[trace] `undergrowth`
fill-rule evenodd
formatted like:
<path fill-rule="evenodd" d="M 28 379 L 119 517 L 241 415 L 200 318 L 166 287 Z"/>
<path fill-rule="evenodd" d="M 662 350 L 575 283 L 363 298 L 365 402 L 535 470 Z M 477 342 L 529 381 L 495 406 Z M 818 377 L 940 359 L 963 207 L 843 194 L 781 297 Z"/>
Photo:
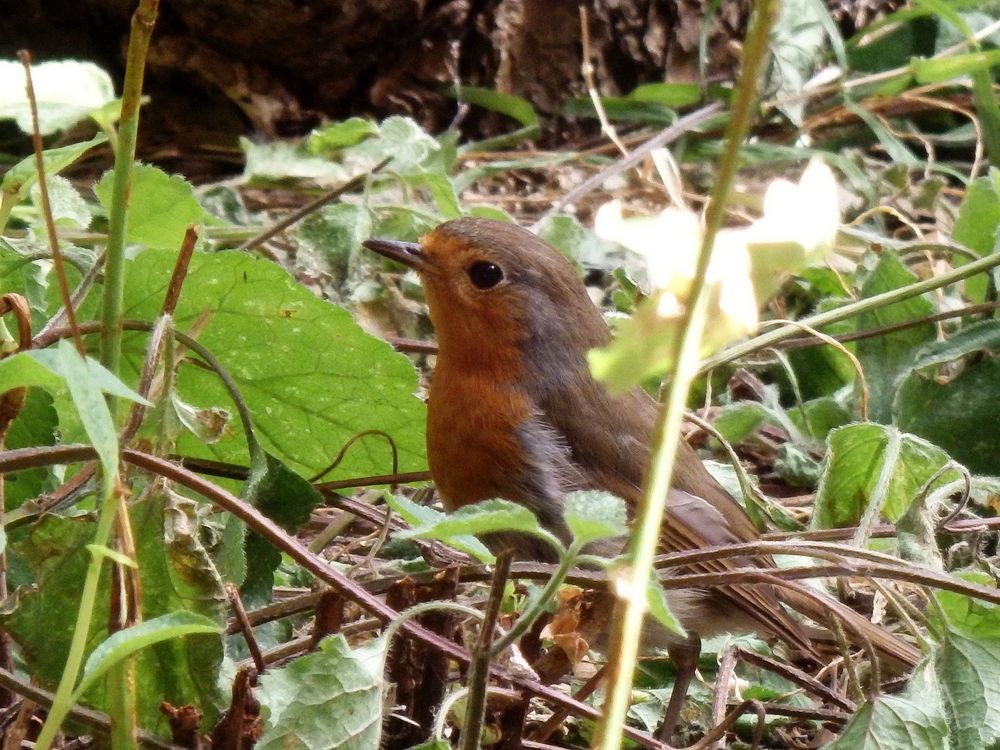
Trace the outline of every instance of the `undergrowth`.
<path fill-rule="evenodd" d="M 613 498 L 575 498 L 568 519 L 577 536 L 555 567 L 494 560 L 474 535 L 509 528 L 544 535 L 528 511 L 497 502 L 449 518 L 430 507 L 421 390 L 435 349 L 416 277 L 359 248 L 371 236 L 413 241 L 442 221 L 464 215 L 522 221 L 572 259 L 612 321 L 637 313 L 650 293 L 645 264 L 589 228 L 609 193 L 637 212 L 659 211 L 667 201 L 661 184 L 608 148 L 505 152 L 544 126 L 529 103 L 489 91 L 455 89 L 452 95 L 514 118 L 511 138 L 463 144 L 457 132 L 427 133 L 405 116 L 327 123 L 299 142 L 244 143 L 246 169 L 239 181 L 197 187 L 152 165 L 133 163 L 145 46 L 154 20 L 146 3 L 138 11 L 122 103 L 101 70 L 79 62 L 65 69 L 104 98 L 81 105 L 43 99 L 37 154 L 7 168 L 0 201 L 0 426 L 3 503 L 0 677 L 6 703 L 5 734 L 47 746 L 59 736 L 95 735 L 117 747 L 144 745 L 370 748 L 447 748 L 463 726 L 466 666 L 469 686 L 492 679 L 481 743 L 506 747 L 587 747 L 603 704 L 592 678 L 603 660 L 570 627 L 528 632 L 515 656 L 505 648 L 547 609 L 564 626 L 587 587 L 603 581 L 599 567 L 575 568 L 584 541 L 620 534 L 623 520 Z M 835 170 L 845 216 L 832 254 L 787 274 L 752 335 L 704 358 L 688 402 L 700 418 L 689 437 L 709 456 L 750 466 L 750 479 L 723 460 L 710 465 L 765 531 L 758 550 L 782 555 L 775 578 L 838 578 L 839 596 L 923 649 L 924 662 L 891 693 L 857 692 L 869 665 L 864 654 L 844 649 L 823 672 L 803 676 L 774 645 L 744 635 L 707 640 L 684 718 L 684 739 L 725 734 L 730 745 L 983 749 L 1000 742 L 1000 595 L 996 588 L 1000 359 L 996 266 L 1000 266 L 1000 119 L 993 74 L 999 30 L 980 4 L 924 1 L 842 40 L 815 3 L 790 3 L 772 35 L 770 66 L 724 221 L 736 227 L 760 216 L 763 186 L 818 156 Z M 600 104 L 634 155 L 646 153 L 654 130 L 696 107 L 668 139 L 690 201 L 708 194 L 734 88 L 652 83 Z M 648 748 L 675 673 L 662 659 L 642 661 L 633 686 L 626 741 Z M 569 691 L 545 684 L 522 665 L 543 651 L 572 653 Z M 91 186 L 67 180 L 75 162 L 106 144 L 115 149 L 115 167 Z M 81 120 L 92 123 L 93 138 L 68 143 L 60 134 Z M 566 103 L 566 117 L 591 117 L 590 100 Z M 278 194 L 304 206 L 299 212 L 267 210 Z M 513 635 L 479 639 L 482 619 Z M 553 573 L 575 586 L 555 591 Z M 645 373 L 654 389 L 663 367 Z"/>

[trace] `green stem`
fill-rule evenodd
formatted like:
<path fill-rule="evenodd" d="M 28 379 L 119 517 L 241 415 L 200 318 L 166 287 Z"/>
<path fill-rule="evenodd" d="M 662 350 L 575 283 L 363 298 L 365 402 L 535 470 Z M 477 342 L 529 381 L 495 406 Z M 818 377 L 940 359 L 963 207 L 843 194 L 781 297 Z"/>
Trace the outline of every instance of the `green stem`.
<path fill-rule="evenodd" d="M 158 0 L 142 0 L 132 17 L 122 102 L 122 117 L 116 153 L 102 304 L 101 362 L 114 374 L 118 374 L 121 354 L 122 312 L 124 277 L 124 254 L 126 219 L 139 118 L 139 111 L 146 55 L 158 8 Z M 85 577 L 81 600 L 66 662 L 51 710 L 35 746 L 42 750 L 48 750 L 71 706 L 70 700 L 83 660 L 92 619 L 104 558 L 92 555 Z M 113 723 L 112 748 L 134 747 L 134 696 L 126 662 L 119 667 L 118 679 L 111 682 L 120 688 L 109 693 L 110 709 Z M 117 513 L 117 506 L 112 496 L 118 477 L 104 475 L 102 479 L 102 498 L 94 544 L 100 547 L 108 546 Z M 113 420 L 116 410 L 116 399 L 108 398 L 108 408 Z"/>
<path fill-rule="evenodd" d="M 35 744 L 36 750 L 48 750 L 60 727 L 72 707 L 71 698 L 83 661 L 101 574 L 105 560 L 104 556 L 92 554 L 86 573 L 76 620 L 64 669 L 46 721 Z M 110 492 L 105 491 L 93 544 L 102 547 L 107 546 L 117 511 Z M 112 480 L 104 478 L 105 486 L 110 489 Z"/>
<path fill-rule="evenodd" d="M 559 587 L 563 583 L 575 564 L 581 551 L 581 546 L 578 542 L 574 541 L 566 552 L 560 556 L 559 567 L 537 596 L 533 597 L 525 611 L 517 620 L 511 629 L 493 643 L 490 649 L 491 658 L 501 653 L 519 639 L 546 610 L 549 603 L 553 601 Z"/>
<path fill-rule="evenodd" d="M 610 687 L 601 720 L 598 724 L 594 746 L 603 750 L 618 750 L 621 746 L 646 607 L 646 593 L 664 521 L 664 515 L 689 387 L 697 371 L 700 344 L 707 314 L 706 276 L 716 235 L 724 219 L 726 202 L 739 164 L 739 153 L 753 114 L 759 74 L 769 54 L 768 42 L 780 8 L 778 0 L 759 0 L 747 39 L 743 69 L 733 105 L 733 112 L 725 133 L 725 145 L 711 201 L 706 212 L 704 235 L 677 348 L 675 372 L 667 393 L 665 412 L 661 416 L 654 442 L 651 469 L 633 536 L 634 543 L 623 581 L 627 591 L 622 618 L 614 633 L 608 668 Z"/>
<path fill-rule="evenodd" d="M 940 275 L 825 312 L 805 318 L 797 324 L 786 325 L 725 350 L 719 354 L 702 362 L 698 373 L 705 373 L 721 365 L 728 363 L 792 337 L 801 332 L 801 323 L 815 329 L 905 300 L 926 292 L 937 289 L 1000 266 L 1000 253 L 996 253 L 963 266 L 948 273 Z"/>
<path fill-rule="evenodd" d="M 117 145 L 114 167 L 102 306 L 101 363 L 114 374 L 118 375 L 121 353 L 121 327 L 123 296 L 127 212 L 130 195 L 146 56 L 153 27 L 158 11 L 158 0 L 142 0 L 132 17 Z M 115 411 L 114 399 L 108 399 L 113 418 Z"/>

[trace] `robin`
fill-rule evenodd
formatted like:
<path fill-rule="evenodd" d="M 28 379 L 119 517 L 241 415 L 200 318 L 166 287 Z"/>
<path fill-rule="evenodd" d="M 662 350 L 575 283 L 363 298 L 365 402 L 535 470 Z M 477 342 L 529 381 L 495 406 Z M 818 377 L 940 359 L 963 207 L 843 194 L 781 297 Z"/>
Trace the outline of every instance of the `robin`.
<path fill-rule="evenodd" d="M 414 269 L 420 276 L 439 347 L 428 400 L 427 446 L 431 476 L 448 511 L 491 498 L 503 498 L 527 506 L 547 528 L 568 539 L 562 513 L 565 493 L 592 488 L 614 493 L 634 509 L 640 501 L 659 404 L 639 387 L 615 396 L 589 374 L 587 351 L 608 344 L 611 333 L 572 265 L 564 256 L 528 231 L 513 224 L 477 218 L 461 218 L 441 224 L 416 243 L 384 240 L 366 240 L 365 247 Z M 783 603 L 823 624 L 836 612 L 849 636 L 870 644 L 896 665 L 909 668 L 918 662 L 920 652 L 828 596 L 793 587 L 742 584 L 709 589 L 670 591 L 670 607 L 688 632 L 701 636 L 734 631 L 776 636 L 818 661 L 818 650 Z M 664 552 L 743 543 L 759 538 L 746 512 L 709 473 L 694 450 L 681 440 L 674 468 L 661 543 Z M 665 643 L 680 672 L 663 726 L 672 730 L 698 656 L 697 640 L 662 635 L 657 641 Z M 551 560 L 552 549 L 532 536 L 510 536 L 502 541 L 522 560 Z M 692 565 L 688 570 L 706 572 L 751 566 L 773 570 L 775 562 L 765 556 Z"/>

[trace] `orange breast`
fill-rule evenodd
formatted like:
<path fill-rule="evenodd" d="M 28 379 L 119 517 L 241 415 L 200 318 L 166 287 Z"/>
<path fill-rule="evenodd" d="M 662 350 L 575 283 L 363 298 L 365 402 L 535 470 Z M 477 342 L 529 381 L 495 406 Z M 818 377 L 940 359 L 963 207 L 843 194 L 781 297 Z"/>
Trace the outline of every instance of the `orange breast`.
<path fill-rule="evenodd" d="M 530 418 L 531 410 L 527 398 L 512 384 L 499 383 L 493 373 L 441 367 L 441 359 L 433 377 L 428 408 L 427 442 L 430 470 L 444 504 L 449 510 L 486 499 L 510 495 L 510 489 L 527 468 L 523 451 L 517 433 L 517 427 Z"/>

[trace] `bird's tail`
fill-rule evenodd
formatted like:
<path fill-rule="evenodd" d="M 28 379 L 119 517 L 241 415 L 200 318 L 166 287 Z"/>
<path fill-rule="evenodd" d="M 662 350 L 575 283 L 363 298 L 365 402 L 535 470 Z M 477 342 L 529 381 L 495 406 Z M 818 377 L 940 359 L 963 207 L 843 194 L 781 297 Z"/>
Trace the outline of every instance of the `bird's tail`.
<path fill-rule="evenodd" d="M 832 628 L 835 620 L 842 626 L 848 640 L 858 646 L 873 649 L 880 658 L 888 661 L 895 670 L 911 671 L 922 658 L 920 650 L 832 597 L 798 583 L 791 583 L 781 588 L 780 599 L 797 612 L 828 628 Z"/>

